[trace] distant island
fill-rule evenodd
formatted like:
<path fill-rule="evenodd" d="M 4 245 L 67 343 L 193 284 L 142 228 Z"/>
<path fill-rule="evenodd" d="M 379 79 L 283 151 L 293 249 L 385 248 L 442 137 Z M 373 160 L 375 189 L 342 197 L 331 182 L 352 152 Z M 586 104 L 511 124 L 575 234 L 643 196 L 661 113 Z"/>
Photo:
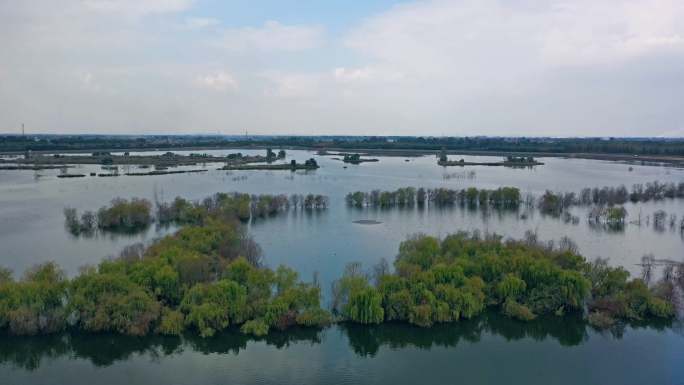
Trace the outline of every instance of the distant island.
<path fill-rule="evenodd" d="M 379 160 L 380 159 L 368 158 L 361 158 L 360 154 L 356 153 L 357 154 L 345 154 L 343 159 L 337 158 L 333 158 L 331 159 L 337 160 L 341 160 L 345 163 L 356 164 L 358 164 L 366 162 L 378 162 Z"/>
<path fill-rule="evenodd" d="M 526 167 L 531 166 L 544 165 L 544 163 L 536 161 L 531 157 L 524 158 L 520 158 L 509 157 L 500 162 L 467 162 L 462 159 L 458 161 L 438 161 L 437 164 L 441 166 L 494 166 L 517 167 Z M 510 158 L 513 158 L 517 160 L 511 160 Z M 523 160 L 518 160 L 516 159 L 525 159 Z"/>

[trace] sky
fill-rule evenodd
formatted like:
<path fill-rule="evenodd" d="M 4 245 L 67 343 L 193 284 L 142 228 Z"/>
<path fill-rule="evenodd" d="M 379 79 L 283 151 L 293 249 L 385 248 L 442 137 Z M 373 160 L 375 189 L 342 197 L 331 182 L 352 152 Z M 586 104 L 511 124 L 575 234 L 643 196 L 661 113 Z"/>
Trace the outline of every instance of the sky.
<path fill-rule="evenodd" d="M 379 0 L 0 0 L 0 133 L 19 133 L 24 122 L 27 133 L 62 134 L 192 134 L 205 133 L 265 135 L 570 136 L 645 136 L 684 137 L 684 0 L 455 0 L 395 1 Z"/>

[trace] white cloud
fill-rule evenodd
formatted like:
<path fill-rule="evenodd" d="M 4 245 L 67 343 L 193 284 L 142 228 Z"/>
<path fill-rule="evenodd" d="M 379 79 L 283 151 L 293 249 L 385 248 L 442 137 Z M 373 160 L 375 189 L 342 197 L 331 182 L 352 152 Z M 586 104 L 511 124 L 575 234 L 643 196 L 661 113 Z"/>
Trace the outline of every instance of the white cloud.
<path fill-rule="evenodd" d="M 170 13 L 176 13 L 189 9 L 198 0 L 87 0 L 84 4 L 91 9 L 103 12 L 112 12 L 124 14 L 131 16 L 144 16 L 149 14 Z"/>
<path fill-rule="evenodd" d="M 201 88 L 212 90 L 220 92 L 225 92 L 229 90 L 236 90 L 238 86 L 237 82 L 233 76 L 225 72 L 221 72 L 214 75 L 198 75 L 194 81 L 194 85 Z"/>
<path fill-rule="evenodd" d="M 255 48 L 262 51 L 306 51 L 321 46 L 324 40 L 324 32 L 322 28 L 318 26 L 309 26 L 283 25 L 276 21 L 267 21 L 262 28 L 257 28 L 249 27 L 238 29 L 225 30 L 220 33 L 219 37 L 211 40 L 210 44 L 229 50 L 244 50 L 250 48 Z"/>
<path fill-rule="evenodd" d="M 342 41 L 346 46 L 380 62 L 382 66 L 421 81 L 439 80 L 441 86 L 467 94 L 478 90 L 488 92 L 495 90 L 504 92 L 527 89 L 541 82 L 550 71 L 570 67 L 598 66 L 618 63 L 653 54 L 681 54 L 684 50 L 684 2 L 676 0 L 575 0 L 544 2 L 535 7 L 489 0 L 481 1 L 459 0 L 431 0 L 400 5 L 387 12 L 366 20 L 362 25 L 349 31 Z M 341 77 L 362 76 L 363 72 L 358 73 L 345 71 Z"/>
<path fill-rule="evenodd" d="M 75 75 L 80 83 L 81 90 L 84 92 L 99 94 L 102 90 L 102 87 L 95 83 L 93 74 L 90 72 L 82 72 L 76 71 Z"/>
<path fill-rule="evenodd" d="M 301 98 L 312 97 L 316 95 L 323 81 L 322 75 L 316 74 L 285 74 L 278 72 L 269 72 L 261 75 L 265 78 L 271 81 L 272 85 L 265 88 L 263 92 L 265 96 L 279 98 Z"/>
<path fill-rule="evenodd" d="M 684 138 L 684 127 L 681 127 L 681 128 L 666 132 L 658 136 L 658 137 L 665 138 Z"/>
<path fill-rule="evenodd" d="M 339 81 L 353 83 L 384 82 L 394 82 L 407 80 L 405 75 L 401 72 L 387 68 L 366 66 L 358 69 L 349 69 L 342 67 L 335 68 L 332 72 L 334 78 Z"/>
<path fill-rule="evenodd" d="M 83 83 L 89 83 L 92 81 L 93 77 L 92 73 L 79 73 L 78 76 L 79 80 Z"/>
<path fill-rule="evenodd" d="M 220 24 L 220 20 L 211 18 L 206 18 L 184 17 L 184 26 L 189 29 L 199 29 Z"/>

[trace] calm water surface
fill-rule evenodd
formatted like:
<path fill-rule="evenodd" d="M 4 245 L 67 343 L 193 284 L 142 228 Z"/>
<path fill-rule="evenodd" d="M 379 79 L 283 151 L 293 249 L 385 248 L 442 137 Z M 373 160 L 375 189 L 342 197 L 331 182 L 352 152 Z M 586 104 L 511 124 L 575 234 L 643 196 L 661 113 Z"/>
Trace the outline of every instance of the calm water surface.
<path fill-rule="evenodd" d="M 217 192 L 237 191 L 255 194 L 309 193 L 330 195 L 331 208 L 319 211 L 292 211 L 248 222 L 249 229 L 263 248 L 269 265 L 287 264 L 300 272 L 306 280 L 317 269 L 324 286 L 341 275 L 344 264 L 358 260 L 368 267 L 382 258 L 393 260 L 400 242 L 415 232 L 441 236 L 461 230 L 488 230 L 509 237 L 520 237 L 527 229 L 536 229 L 543 240 L 573 237 L 586 257 L 603 256 L 637 274 L 640 256 L 653 252 L 657 258 L 684 259 L 684 239 L 679 231 L 627 224 L 621 232 L 588 223 L 586 206 L 571 210 L 582 219 L 576 226 L 532 210 L 526 220 L 519 219 L 519 211 L 472 210 L 465 206 L 378 209 L 346 207 L 343 197 L 350 191 L 406 187 L 491 188 L 511 186 L 538 196 L 546 190 L 579 192 L 582 187 L 615 186 L 684 180 L 683 169 L 589 160 L 541 159 L 547 164 L 530 169 L 512 169 L 496 167 L 444 168 L 435 165 L 435 157 L 407 158 L 382 157 L 380 162 L 343 167 L 344 163 L 303 151 L 288 151 L 287 162 L 315 157 L 323 168 L 309 173 L 253 171 L 219 172 L 216 163 L 185 168 L 209 169 L 206 173 L 137 177 L 58 179 L 59 170 L 31 171 L 0 171 L 0 264 L 20 272 L 39 261 L 54 260 L 73 276 L 84 263 L 96 263 L 133 242 L 146 241 L 175 229 L 152 227 L 140 235 L 99 234 L 93 237 L 73 237 L 64 229 L 63 206 L 95 210 L 115 197 L 152 199 L 155 192 L 167 202 L 177 196 L 196 200 Z M 265 340 L 252 340 L 231 332 L 206 341 L 197 337 L 130 339 L 115 336 L 67 335 L 26 339 L 0 337 L 0 383 L 67 383 L 78 377 L 99 383 L 299 383 L 303 382 L 354 383 L 396 382 L 401 383 L 439 382 L 494 383 L 596 383 L 673 384 L 684 383 L 683 340 L 675 325 L 630 325 L 610 333 L 598 334 L 579 321 L 551 319 L 526 325 L 491 315 L 472 321 L 426 329 L 397 325 L 370 327 L 337 326 L 323 331 L 307 330 L 271 335 Z M 664 200 L 625 205 L 632 219 L 661 210 L 684 217 L 684 200 Z M 442 174 L 476 170 L 476 179 L 444 179 Z M 231 153 L 261 154 L 265 151 L 240 150 L 206 151 L 215 155 Z M 70 173 L 102 172 L 99 166 L 81 166 Z M 466 161 L 498 161 L 497 157 L 464 156 Z M 352 223 L 362 219 L 382 222 L 373 226 Z"/>

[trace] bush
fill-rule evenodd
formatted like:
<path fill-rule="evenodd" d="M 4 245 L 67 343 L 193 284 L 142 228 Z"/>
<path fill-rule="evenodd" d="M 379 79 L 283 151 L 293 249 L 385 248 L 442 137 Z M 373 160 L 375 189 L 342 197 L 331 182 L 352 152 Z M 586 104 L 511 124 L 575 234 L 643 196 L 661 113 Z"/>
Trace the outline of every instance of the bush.
<path fill-rule="evenodd" d="M 514 301 L 508 299 L 501 307 L 501 313 L 509 317 L 517 319 L 521 321 L 531 321 L 536 317 L 529 308 Z"/>
<path fill-rule="evenodd" d="M 589 324 L 597 328 L 603 329 L 611 327 L 614 323 L 614 319 L 610 316 L 604 313 L 598 311 L 592 312 L 585 315 L 584 318 Z"/>
<path fill-rule="evenodd" d="M 245 334 L 250 334 L 259 337 L 263 336 L 267 334 L 269 330 L 269 326 L 265 323 L 263 319 L 260 318 L 258 319 L 248 321 L 240 328 L 241 332 Z"/>
<path fill-rule="evenodd" d="M 164 308 L 162 317 L 161 318 L 161 322 L 157 330 L 157 332 L 161 334 L 172 335 L 179 335 L 184 329 L 184 317 L 182 313 L 178 311 L 173 311 L 168 308 Z"/>

